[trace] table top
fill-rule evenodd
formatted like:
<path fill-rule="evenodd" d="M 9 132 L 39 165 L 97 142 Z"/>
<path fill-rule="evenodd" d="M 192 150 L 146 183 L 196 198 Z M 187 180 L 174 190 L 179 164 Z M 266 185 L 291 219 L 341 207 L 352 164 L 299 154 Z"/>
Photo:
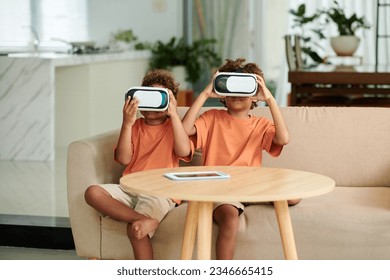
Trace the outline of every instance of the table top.
<path fill-rule="evenodd" d="M 167 197 L 178 199 L 194 201 L 231 201 L 252 202 L 277 201 L 315 196 L 327 193 L 333 190 L 335 186 L 335 181 L 327 176 L 309 172 L 287 169 L 259 167 L 231 166 L 191 166 L 187 167 L 156 169 L 132 173 L 121 178 L 120 183 L 123 188 L 140 193 L 151 195 Z M 163 174 L 171 172 L 190 172 L 193 171 L 221 171 L 230 175 L 230 179 L 191 180 L 193 181 L 176 181 L 166 178 Z"/>
<path fill-rule="evenodd" d="M 320 65 L 309 69 L 298 69 L 293 71 L 289 71 L 288 76 L 288 81 L 294 84 L 316 83 L 343 84 L 377 84 L 390 85 L 390 65 L 380 65 L 376 66 L 372 65 L 345 66 L 325 65 Z"/>
<path fill-rule="evenodd" d="M 297 69 L 290 72 L 303 72 L 308 73 L 313 72 L 317 73 L 338 72 L 343 72 L 364 73 L 385 73 L 389 74 L 390 72 L 390 65 L 376 65 L 378 66 L 366 64 L 358 65 L 343 65 L 321 64 L 317 65 L 319 66 L 309 68 L 301 69 Z"/>

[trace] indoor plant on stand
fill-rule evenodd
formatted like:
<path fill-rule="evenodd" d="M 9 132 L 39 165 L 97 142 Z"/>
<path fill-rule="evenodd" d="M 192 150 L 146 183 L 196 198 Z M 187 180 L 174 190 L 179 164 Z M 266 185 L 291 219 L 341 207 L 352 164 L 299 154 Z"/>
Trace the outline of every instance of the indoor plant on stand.
<path fill-rule="evenodd" d="M 301 50 L 303 54 L 303 63 L 306 68 L 315 67 L 315 66 L 324 62 L 324 58 L 322 56 L 321 51 L 323 48 L 321 44 L 321 40 L 325 38 L 323 31 L 323 26 L 316 24 L 316 23 L 320 15 L 319 13 L 307 14 L 306 4 L 303 3 L 298 6 L 296 10 L 290 8 L 289 12 L 292 16 L 293 23 L 292 28 L 297 31 L 297 35 L 298 35 L 301 41 Z"/>
<path fill-rule="evenodd" d="M 154 68 L 167 69 L 173 72 L 176 80 L 181 83 L 180 89 L 186 89 L 190 88 L 190 85 L 196 83 L 200 78 L 203 71 L 211 69 L 220 65 L 221 63 L 221 57 L 214 51 L 213 46 L 216 41 L 213 39 L 203 39 L 194 41 L 192 44 L 188 44 L 181 38 L 172 37 L 168 42 L 157 41 L 155 44 L 145 43 L 140 43 L 136 45 L 136 49 L 149 49 L 152 53 L 149 64 L 149 68 L 153 69 Z M 181 75 L 183 79 L 179 79 Z"/>
<path fill-rule="evenodd" d="M 198 85 L 204 73 L 207 73 L 221 64 L 221 59 L 213 47 L 217 40 L 211 39 L 202 39 L 193 41 L 191 44 L 186 43 L 183 38 L 172 37 L 168 42 L 157 41 L 155 44 L 138 42 L 135 46 L 136 49 L 147 49 L 151 51 L 151 55 L 149 63 L 149 68 L 152 69 L 157 68 L 170 70 L 179 84 L 178 106 L 179 105 L 189 106 L 192 102 L 195 91 L 194 85 Z M 203 89 L 206 85 L 202 85 Z"/>
<path fill-rule="evenodd" d="M 331 22 L 336 23 L 339 35 L 330 39 L 330 42 L 333 49 L 338 56 L 352 56 L 355 52 L 358 47 L 360 42 L 360 38 L 355 35 L 355 32 L 360 29 L 369 29 L 370 27 L 366 20 L 364 16 L 358 17 L 355 12 L 349 17 L 347 17 L 344 11 L 336 0 L 334 2 L 334 6 L 328 9 L 324 10 L 320 10 L 317 12 L 321 15 L 325 15 L 325 22 L 327 23 Z"/>

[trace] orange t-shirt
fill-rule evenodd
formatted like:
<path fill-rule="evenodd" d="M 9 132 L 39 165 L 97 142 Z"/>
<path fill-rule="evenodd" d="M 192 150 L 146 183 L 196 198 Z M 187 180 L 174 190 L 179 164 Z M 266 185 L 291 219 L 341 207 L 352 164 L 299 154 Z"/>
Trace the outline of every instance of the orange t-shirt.
<path fill-rule="evenodd" d="M 203 164 L 209 166 L 261 166 L 262 162 L 262 150 L 266 151 L 272 156 L 276 157 L 281 153 L 283 146 L 275 144 L 272 141 L 275 134 L 275 127 L 273 123 L 267 119 L 262 117 L 249 116 L 249 118 L 244 120 L 238 119 L 232 116 L 225 110 L 220 110 L 212 109 L 204 113 L 196 120 L 195 124 L 197 131 L 196 149 L 202 149 Z"/>
<path fill-rule="evenodd" d="M 177 156 L 174 150 L 174 134 L 171 120 L 168 118 L 163 124 L 155 126 L 146 125 L 144 118 L 138 118 L 132 127 L 132 138 L 131 142 L 133 153 L 132 159 L 123 172 L 123 176 L 134 172 L 153 169 L 174 167 L 178 167 L 180 159 L 187 162 L 190 161 L 193 155 L 194 148 L 191 140 L 191 151 L 190 155 L 184 158 Z M 179 204 L 180 200 L 173 200 Z"/>

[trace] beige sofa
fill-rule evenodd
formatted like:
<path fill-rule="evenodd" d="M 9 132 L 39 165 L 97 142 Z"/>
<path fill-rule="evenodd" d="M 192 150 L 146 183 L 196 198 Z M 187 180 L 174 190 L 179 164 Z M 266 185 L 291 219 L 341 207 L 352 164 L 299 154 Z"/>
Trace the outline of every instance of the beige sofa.
<path fill-rule="evenodd" d="M 265 156 L 263 166 L 296 169 L 319 173 L 333 178 L 336 182 L 336 190 L 325 195 L 304 199 L 299 205 L 290 208 L 298 255 L 299 259 L 390 259 L 390 108 L 317 107 L 286 107 L 281 109 L 290 131 L 291 140 L 278 159 Z M 69 214 L 77 253 L 80 257 L 108 259 L 132 259 L 133 255 L 130 243 L 126 235 L 126 224 L 109 218 L 101 218 L 84 200 L 84 191 L 89 185 L 99 183 L 118 182 L 123 167 L 115 164 L 111 153 L 119 135 L 117 130 L 75 142 L 69 146 L 67 169 Z M 241 217 L 235 259 L 284 259 L 274 208 L 268 205 L 249 206 Z M 156 259 L 179 259 L 187 204 L 186 202 L 169 213 L 163 221 L 152 240 Z M 269 108 L 260 107 L 253 110 L 252 114 L 270 117 Z M 216 233 L 218 229 L 214 224 L 213 229 L 213 258 Z M 199 158 L 195 157 L 193 164 L 199 164 Z M 179 108 L 181 115 L 188 108 Z"/>

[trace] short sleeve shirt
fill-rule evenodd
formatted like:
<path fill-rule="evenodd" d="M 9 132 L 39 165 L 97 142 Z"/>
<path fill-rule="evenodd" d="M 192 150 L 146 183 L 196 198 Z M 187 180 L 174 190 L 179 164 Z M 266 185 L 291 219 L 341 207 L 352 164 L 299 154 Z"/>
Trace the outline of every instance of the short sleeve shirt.
<path fill-rule="evenodd" d="M 153 126 L 147 125 L 144 120 L 144 118 L 137 119 L 132 128 L 132 138 L 131 142 L 133 153 L 132 159 L 123 172 L 123 176 L 133 172 L 160 168 L 179 167 L 179 160 L 188 161 L 191 159 L 193 152 L 186 158 L 182 158 L 177 156 L 174 150 L 174 137 L 172 123 L 169 117 L 162 125 Z"/>
<path fill-rule="evenodd" d="M 132 137 L 131 142 L 133 154 L 132 159 L 123 172 L 123 176 L 134 172 L 162 168 L 179 167 L 179 160 L 187 161 L 187 162 L 191 160 L 193 155 L 194 149 L 193 143 L 190 140 L 191 146 L 191 152 L 189 156 L 184 158 L 177 156 L 174 150 L 174 134 L 171 120 L 168 118 L 163 124 L 155 126 L 146 125 L 144 118 L 138 118 L 132 127 Z M 172 200 L 178 204 L 180 204 L 181 200 L 174 199 Z"/>
<path fill-rule="evenodd" d="M 220 110 L 212 109 L 204 113 L 196 120 L 195 124 L 197 132 L 196 144 L 196 148 L 202 150 L 203 164 L 209 166 L 261 166 L 262 162 L 262 151 L 265 150 L 272 156 L 276 157 L 281 153 L 283 146 L 273 143 L 273 138 L 275 134 L 275 128 L 274 123 L 263 117 L 249 116 L 244 120 L 233 117 L 225 110 Z"/>

